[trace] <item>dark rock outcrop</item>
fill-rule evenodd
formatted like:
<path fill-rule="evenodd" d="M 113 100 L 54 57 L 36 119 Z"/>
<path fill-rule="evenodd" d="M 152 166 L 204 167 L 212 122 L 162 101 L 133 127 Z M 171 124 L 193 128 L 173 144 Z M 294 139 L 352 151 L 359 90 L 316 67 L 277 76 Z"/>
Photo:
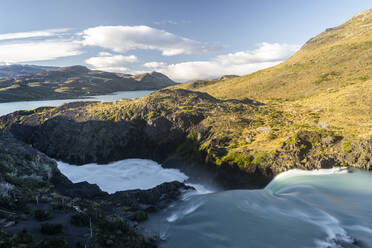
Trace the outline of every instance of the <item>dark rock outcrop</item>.
<path fill-rule="evenodd" d="M 219 80 L 225 80 L 237 77 L 240 77 L 237 75 L 224 75 L 220 77 Z"/>

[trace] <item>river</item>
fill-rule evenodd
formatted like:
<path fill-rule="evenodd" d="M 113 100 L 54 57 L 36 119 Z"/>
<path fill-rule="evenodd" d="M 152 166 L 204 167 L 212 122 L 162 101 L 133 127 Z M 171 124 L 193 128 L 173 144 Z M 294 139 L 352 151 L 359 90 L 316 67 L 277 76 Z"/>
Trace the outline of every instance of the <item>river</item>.
<path fill-rule="evenodd" d="M 257 248 L 286 247 L 372 247 L 372 173 L 364 171 L 333 168 L 333 169 L 310 171 L 292 170 L 279 175 L 265 189 L 251 190 L 241 190 L 217 191 L 202 183 L 190 185 L 196 186 L 197 191 L 186 193 L 181 200 L 162 211 L 152 215 L 150 220 L 143 226 L 152 233 L 158 233 L 163 240 L 159 247 L 174 247 L 183 248 L 196 247 L 211 248 L 228 247 L 235 248 L 252 247 Z M 149 160 L 134 159 L 115 162 L 108 165 L 99 165 L 93 164 L 78 167 L 59 162 L 59 169 L 74 182 L 86 180 L 91 183 L 97 183 L 100 188 L 111 193 L 116 191 L 137 188 L 147 189 L 163 182 L 175 180 L 188 182 L 188 177 L 176 169 L 165 169 L 155 162 Z"/>

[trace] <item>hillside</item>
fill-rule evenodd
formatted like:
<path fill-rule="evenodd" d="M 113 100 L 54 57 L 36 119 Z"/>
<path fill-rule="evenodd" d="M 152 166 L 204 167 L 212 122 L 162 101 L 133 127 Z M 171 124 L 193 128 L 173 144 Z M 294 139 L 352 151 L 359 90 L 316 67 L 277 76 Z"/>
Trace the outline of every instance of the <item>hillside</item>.
<path fill-rule="evenodd" d="M 64 67 L 50 71 L 44 71 L 14 78 L 10 78 L 0 79 L 0 102 L 35 100 L 46 100 L 57 99 L 78 98 L 84 96 L 107 94 L 117 91 L 146 90 L 155 90 L 176 84 L 163 74 L 154 72 L 145 74 L 140 77 L 124 74 L 111 73 L 107 72 L 92 70 L 82 66 L 72 66 L 70 67 Z"/>
<path fill-rule="evenodd" d="M 180 86 L 184 88 L 207 92 L 214 96 L 222 98 L 253 98 L 262 101 L 266 101 L 273 98 L 281 98 L 291 100 L 295 100 L 309 97 L 332 90 L 336 91 L 342 88 L 357 84 L 362 84 L 372 79 L 372 8 L 357 15 L 342 25 L 329 29 L 317 36 L 311 39 L 294 55 L 286 61 L 276 66 L 245 76 L 233 78 L 227 80 L 213 81 L 207 81 L 203 84 L 190 83 Z"/>
<path fill-rule="evenodd" d="M 0 66 L 0 78 L 8 78 L 12 77 L 23 76 L 29 74 L 37 73 L 42 71 L 53 70 L 57 69 L 57 67 L 47 66 L 27 65 L 14 64 L 12 65 Z"/>
<path fill-rule="evenodd" d="M 300 116 L 316 115 L 316 120 L 338 128 L 346 135 L 350 137 L 356 136 L 365 137 L 371 136 L 372 117 L 371 113 L 372 101 L 372 9 L 358 14 L 342 25 L 329 29 L 308 41 L 296 54 L 286 61 L 276 66 L 244 76 L 220 81 L 206 81 L 184 84 L 176 87 L 206 92 L 216 97 L 225 99 L 230 98 L 242 99 L 247 97 L 267 104 L 280 105 L 281 110 L 295 112 Z M 301 120 L 301 126 L 308 121 Z"/>
<path fill-rule="evenodd" d="M 368 170 L 372 168 L 372 80 L 371 76 L 372 54 L 372 9 L 357 15 L 339 27 L 330 29 L 307 42 L 300 51 L 287 61 L 277 66 L 245 76 L 217 81 L 199 81 L 167 88 L 140 99 L 122 101 L 114 104 L 102 103 L 74 103 L 55 108 L 42 108 L 32 111 L 22 111 L 0 118 L 1 126 L 11 132 L 18 138 L 54 158 L 77 164 L 96 162 L 104 163 L 115 160 L 132 157 L 149 158 L 164 163 L 177 157 L 209 165 L 228 187 L 262 187 L 278 173 L 294 168 L 309 169 L 329 168 L 333 166 L 350 166 Z"/>

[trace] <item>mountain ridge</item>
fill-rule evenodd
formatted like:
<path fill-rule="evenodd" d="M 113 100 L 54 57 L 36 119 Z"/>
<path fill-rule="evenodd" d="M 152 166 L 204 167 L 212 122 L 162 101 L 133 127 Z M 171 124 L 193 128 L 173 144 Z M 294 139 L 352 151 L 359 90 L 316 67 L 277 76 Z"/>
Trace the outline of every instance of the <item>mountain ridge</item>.
<path fill-rule="evenodd" d="M 50 66 L 46 66 L 28 65 L 15 64 L 11 65 L 8 65 L 0 66 L 0 78 L 6 78 L 13 77 L 22 76 L 48 70 L 54 70 L 58 68 L 59 67 Z"/>
<path fill-rule="evenodd" d="M 76 65 L 75 66 L 61 67 L 54 70 L 42 71 L 36 73 L 18 76 L 14 78 L 6 78 L 0 79 L 0 102 L 37 100 L 50 100 L 57 99 L 78 98 L 86 96 L 90 96 L 108 94 L 118 91 L 147 90 L 155 90 L 170 86 L 177 84 L 163 74 L 156 72 L 141 74 L 141 76 L 107 72 L 95 70 L 91 70 L 84 66 Z"/>

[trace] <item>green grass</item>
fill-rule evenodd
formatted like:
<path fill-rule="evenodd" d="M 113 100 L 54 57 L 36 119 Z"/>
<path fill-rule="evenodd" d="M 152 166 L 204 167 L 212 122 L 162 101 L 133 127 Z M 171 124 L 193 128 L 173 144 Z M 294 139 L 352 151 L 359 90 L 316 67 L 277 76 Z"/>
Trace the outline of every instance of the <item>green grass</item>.
<path fill-rule="evenodd" d="M 352 152 L 353 149 L 352 144 L 350 141 L 346 141 L 342 143 L 342 147 L 343 151 L 348 153 Z"/>

